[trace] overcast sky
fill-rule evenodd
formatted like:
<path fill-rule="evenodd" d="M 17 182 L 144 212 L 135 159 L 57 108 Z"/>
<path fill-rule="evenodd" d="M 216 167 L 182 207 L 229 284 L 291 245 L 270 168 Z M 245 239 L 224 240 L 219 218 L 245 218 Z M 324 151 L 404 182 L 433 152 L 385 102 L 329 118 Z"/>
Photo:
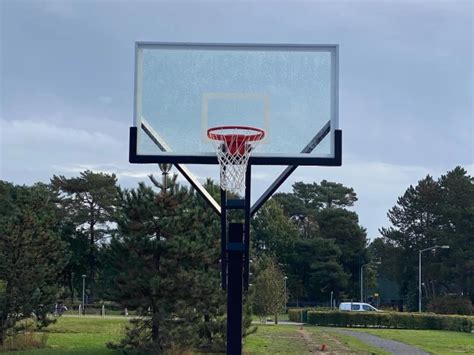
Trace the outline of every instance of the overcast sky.
<path fill-rule="evenodd" d="M 134 41 L 301 43 L 334 43 L 340 45 L 340 125 L 343 131 L 343 168 L 299 168 L 280 190 L 289 191 L 294 181 L 310 182 L 330 179 L 355 188 L 359 198 L 355 208 L 370 238 L 377 237 L 379 228 L 388 224 L 386 213 L 410 184 L 415 184 L 428 173 L 436 177 L 460 164 L 474 176 L 473 53 L 473 1 L 339 1 L 329 2 L 211 1 L 140 2 L 136 1 L 24 1 L 0 0 L 1 49 L 0 54 L 0 178 L 20 184 L 48 181 L 53 174 L 74 175 L 87 168 L 116 173 L 122 186 L 131 187 L 157 169 L 152 166 L 129 165 L 128 160 L 128 127 L 132 124 L 133 106 Z M 272 168 L 255 168 L 252 197 L 257 198 L 280 170 Z M 217 167 L 192 168 L 200 177 L 217 176 Z"/>

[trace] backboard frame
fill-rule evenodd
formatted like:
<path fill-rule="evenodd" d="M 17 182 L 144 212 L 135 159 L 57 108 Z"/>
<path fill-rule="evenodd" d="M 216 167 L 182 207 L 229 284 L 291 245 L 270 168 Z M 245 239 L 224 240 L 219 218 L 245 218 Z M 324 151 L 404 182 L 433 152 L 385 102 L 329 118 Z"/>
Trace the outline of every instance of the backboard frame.
<path fill-rule="evenodd" d="M 155 48 L 166 49 L 183 49 L 240 50 L 277 51 L 322 51 L 331 53 L 331 85 L 330 129 L 331 143 L 329 155 L 320 156 L 299 153 L 295 155 L 267 154 L 259 154 L 251 156 L 249 160 L 249 165 L 292 165 L 315 166 L 340 166 L 342 162 L 342 132 L 338 129 L 339 119 L 339 46 L 334 44 L 276 44 L 214 43 L 190 43 L 168 42 L 135 42 L 135 77 L 134 100 L 134 124 L 130 129 L 129 163 L 148 164 L 166 163 L 179 164 L 218 164 L 218 160 L 214 152 L 193 154 L 183 154 L 171 152 L 167 149 L 167 143 L 158 141 L 155 143 L 163 153 L 150 155 L 138 154 L 137 148 L 138 142 L 138 129 L 146 130 L 139 114 L 139 104 L 138 97 L 141 93 L 140 81 L 141 69 L 140 53 L 144 49 L 151 49 Z"/>
<path fill-rule="evenodd" d="M 221 288 L 227 291 L 227 353 L 241 353 L 242 339 L 242 304 L 243 290 L 248 290 L 250 274 L 250 225 L 252 217 L 294 171 L 299 165 L 314 166 L 340 166 L 342 162 L 342 131 L 338 129 L 338 69 L 338 45 L 281 44 L 230 44 L 137 42 L 135 48 L 135 58 L 134 126 L 130 128 L 129 159 L 131 163 L 148 164 L 172 163 L 221 218 Z M 249 49 L 270 50 L 330 50 L 331 55 L 330 90 L 329 120 L 323 124 L 308 142 L 300 142 L 307 145 L 301 147 L 298 155 L 284 155 L 267 154 L 251 156 L 245 172 L 245 189 L 243 198 L 234 199 L 221 187 L 219 204 L 183 164 L 218 164 L 216 153 L 186 154 L 172 153 L 172 148 L 146 119 L 137 113 L 139 104 L 137 97 L 141 89 L 137 84 L 140 73 L 138 56 L 140 47 L 157 47 L 166 48 L 223 48 L 233 50 Z M 252 165 L 287 165 L 284 170 L 253 205 L 251 205 L 251 175 Z M 165 154 L 144 155 L 137 154 L 139 134 L 139 129 Z M 330 154 L 316 156 L 310 154 L 328 135 L 331 139 Z M 243 210 L 244 223 L 230 223 L 227 217 L 228 211 L 234 209 Z M 206 112 L 206 104 L 204 104 L 204 112 Z"/>

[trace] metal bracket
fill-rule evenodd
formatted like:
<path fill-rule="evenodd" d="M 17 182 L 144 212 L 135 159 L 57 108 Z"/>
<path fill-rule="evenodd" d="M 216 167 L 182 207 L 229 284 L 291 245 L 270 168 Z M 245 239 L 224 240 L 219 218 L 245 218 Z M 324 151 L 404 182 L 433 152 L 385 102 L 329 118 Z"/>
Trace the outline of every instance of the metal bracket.
<path fill-rule="evenodd" d="M 219 215 L 221 214 L 221 207 L 184 164 L 173 164 L 177 169 L 186 179 L 190 184 L 208 203 L 215 212 Z M 161 150 L 165 152 L 172 152 L 171 148 L 143 117 L 141 123 L 141 127 L 147 135 L 157 146 Z M 136 156 L 137 138 L 137 127 L 130 127 L 130 157 Z"/>

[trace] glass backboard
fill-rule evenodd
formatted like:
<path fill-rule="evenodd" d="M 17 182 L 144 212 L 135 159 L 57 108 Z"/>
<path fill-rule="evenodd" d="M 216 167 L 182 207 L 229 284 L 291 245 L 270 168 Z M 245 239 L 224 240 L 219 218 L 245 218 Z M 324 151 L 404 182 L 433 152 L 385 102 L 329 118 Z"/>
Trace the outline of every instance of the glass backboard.
<path fill-rule="evenodd" d="M 171 43 L 140 43 L 136 47 L 134 126 L 131 139 L 131 162 L 137 162 L 218 164 L 212 143 L 207 136 L 207 129 L 217 126 L 240 125 L 256 127 L 265 130 L 265 138 L 251 156 L 249 164 L 262 165 L 337 165 L 334 160 L 338 152 L 337 141 L 338 119 L 338 45 L 199 44 Z"/>

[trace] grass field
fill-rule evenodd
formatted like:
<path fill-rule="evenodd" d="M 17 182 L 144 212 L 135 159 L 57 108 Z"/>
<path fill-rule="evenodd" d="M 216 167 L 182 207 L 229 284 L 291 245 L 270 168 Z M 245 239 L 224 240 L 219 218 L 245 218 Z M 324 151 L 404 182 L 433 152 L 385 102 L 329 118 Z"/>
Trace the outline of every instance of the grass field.
<path fill-rule="evenodd" d="M 56 324 L 54 324 L 45 329 L 48 339 L 47 344 L 49 348 L 26 351 L 18 351 L 10 353 L 15 355 L 26 354 L 75 354 L 79 355 L 86 354 L 102 355 L 103 354 L 113 354 L 114 352 L 106 348 L 105 344 L 110 341 L 116 341 L 121 338 L 126 324 L 129 321 L 125 319 L 110 319 L 97 317 L 93 318 L 85 317 L 61 317 Z"/>
<path fill-rule="evenodd" d="M 367 354 L 384 355 L 385 353 L 360 341 L 353 337 L 346 335 L 337 334 L 328 329 L 312 326 L 276 325 L 259 325 L 257 332 L 245 338 L 244 353 L 249 354 L 292 354 L 319 353 L 322 345 L 326 345 L 325 354 Z M 128 320 L 117 317 L 112 318 L 88 317 L 61 317 L 57 323 L 47 328 L 45 332 L 48 337 L 47 348 L 27 351 L 17 351 L 11 354 L 19 355 L 26 354 L 72 354 L 79 355 L 86 354 L 101 355 L 116 353 L 106 348 L 107 342 L 120 340 Z M 360 329 L 362 331 L 415 346 L 434 354 L 474 354 L 474 334 L 440 331 L 414 330 Z"/>
<path fill-rule="evenodd" d="M 324 343 L 325 346 L 324 354 L 365 354 L 384 355 L 386 353 L 367 345 L 352 337 L 343 336 L 329 333 L 317 327 L 304 327 L 289 325 L 266 325 L 264 326 L 259 326 L 257 332 L 247 337 L 245 340 L 244 352 L 248 354 L 292 354 L 323 353 L 321 348 Z"/>
<path fill-rule="evenodd" d="M 357 329 L 351 328 L 351 330 L 363 331 L 380 337 L 398 341 L 415 346 L 421 349 L 434 354 L 474 354 L 474 334 L 457 332 L 432 330 L 407 330 L 385 329 Z"/>

